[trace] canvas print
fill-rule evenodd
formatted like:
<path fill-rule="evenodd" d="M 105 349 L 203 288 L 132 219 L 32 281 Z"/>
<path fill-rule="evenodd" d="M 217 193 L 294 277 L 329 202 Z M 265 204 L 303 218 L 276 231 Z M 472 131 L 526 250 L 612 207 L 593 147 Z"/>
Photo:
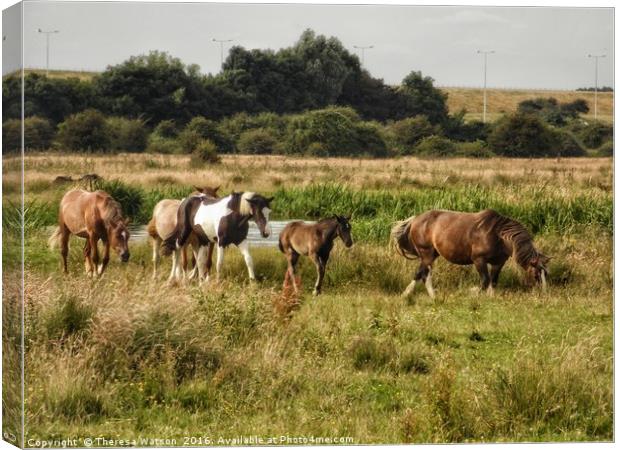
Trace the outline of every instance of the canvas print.
<path fill-rule="evenodd" d="M 458 6 L 23 1 L 3 10 L 2 128 L 3 440 L 27 448 L 366 444 L 613 441 L 613 293 L 614 9 L 571 7 L 534 8 Z"/>

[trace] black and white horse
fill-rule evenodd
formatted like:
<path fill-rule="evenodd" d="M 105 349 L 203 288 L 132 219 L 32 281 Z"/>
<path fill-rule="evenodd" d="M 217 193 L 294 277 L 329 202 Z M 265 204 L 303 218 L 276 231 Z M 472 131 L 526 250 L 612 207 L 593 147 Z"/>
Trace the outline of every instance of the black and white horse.
<path fill-rule="evenodd" d="M 268 222 L 270 211 L 269 205 L 273 198 L 267 198 L 253 192 L 234 193 L 221 199 L 214 199 L 203 196 L 192 196 L 183 200 L 179 206 L 177 213 L 177 224 L 174 232 L 162 244 L 164 253 L 180 252 L 192 232 L 197 236 L 199 243 L 199 249 L 195 255 L 197 264 L 200 283 L 204 280 L 208 281 L 212 263 L 207 251 L 209 245 L 217 244 L 217 252 L 216 273 L 219 278 L 224 257 L 224 249 L 231 244 L 235 244 L 243 256 L 248 270 L 249 278 L 253 280 L 255 276 L 252 257 L 249 251 L 249 243 L 247 239 L 250 219 L 254 220 L 257 225 L 262 236 L 266 238 L 272 233 Z M 176 279 L 183 278 L 183 270 L 179 263 L 180 259 L 178 256 L 172 260 L 178 265 L 172 269 Z"/>

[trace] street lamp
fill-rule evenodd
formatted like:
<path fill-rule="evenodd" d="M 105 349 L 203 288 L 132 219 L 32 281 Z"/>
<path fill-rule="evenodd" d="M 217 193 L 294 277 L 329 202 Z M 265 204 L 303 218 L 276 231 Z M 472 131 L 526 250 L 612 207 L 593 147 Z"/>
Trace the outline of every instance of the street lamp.
<path fill-rule="evenodd" d="M 364 46 L 360 46 L 354 45 L 354 48 L 360 50 L 361 50 L 361 58 L 362 66 L 364 66 L 365 54 L 365 50 L 374 48 L 374 45 Z"/>
<path fill-rule="evenodd" d="M 220 44 L 221 65 L 222 67 L 223 65 L 223 49 L 224 43 L 231 42 L 234 40 L 232 39 L 226 39 L 222 40 L 214 38 L 212 38 L 212 41 Z"/>
<path fill-rule="evenodd" d="M 594 58 L 595 62 L 595 79 L 594 102 L 594 119 L 597 120 L 598 104 L 597 104 L 598 82 L 598 59 L 601 58 L 605 58 L 607 54 L 592 55 L 594 54 L 588 54 L 588 58 Z"/>
<path fill-rule="evenodd" d="M 49 75 L 49 49 L 50 35 L 59 33 L 59 30 L 53 30 L 45 31 L 39 28 L 36 30 L 41 34 L 45 34 L 46 36 L 46 75 Z"/>
<path fill-rule="evenodd" d="M 493 50 L 478 50 L 477 53 L 484 55 L 484 77 L 483 100 L 483 123 L 487 122 L 486 121 L 487 101 L 487 56 L 496 52 Z"/>

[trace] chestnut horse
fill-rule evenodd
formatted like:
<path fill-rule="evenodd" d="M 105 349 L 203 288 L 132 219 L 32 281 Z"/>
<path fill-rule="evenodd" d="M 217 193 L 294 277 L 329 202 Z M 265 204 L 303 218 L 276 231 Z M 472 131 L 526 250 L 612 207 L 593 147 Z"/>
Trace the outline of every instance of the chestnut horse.
<path fill-rule="evenodd" d="M 128 242 L 130 235 L 127 228 L 128 220 L 123 218 L 120 204 L 104 191 L 89 192 L 84 190 L 71 190 L 64 195 L 61 201 L 59 209 L 59 225 L 49 240 L 51 248 L 60 239 L 61 252 L 64 272 L 68 274 L 67 263 L 69 236 L 73 234 L 86 240 L 84 251 L 86 272 L 90 277 L 94 274 L 102 275 L 109 261 L 111 247 L 116 251 L 122 262 L 127 262 L 130 255 L 128 247 Z M 99 254 L 97 245 L 99 240 L 103 240 L 104 246 L 103 259 L 99 265 Z"/>
<path fill-rule="evenodd" d="M 158 268 L 160 259 L 160 246 L 164 240 L 174 233 L 177 222 L 177 212 L 182 200 L 170 199 L 162 199 L 154 208 L 152 217 L 147 226 L 148 233 L 152 239 L 153 278 L 156 278 Z M 196 272 L 195 263 L 199 245 L 196 235 L 192 233 L 188 239 L 186 244 L 180 252 L 181 264 L 177 264 L 173 261 L 173 268 L 185 272 L 188 266 L 187 255 L 187 249 L 190 244 L 193 251 L 194 269 L 190 275 L 191 278 Z M 203 195 L 213 199 L 218 198 L 217 192 L 220 186 L 214 188 L 210 187 L 194 187 L 196 191 L 191 194 L 193 196 L 199 196 Z M 210 260 L 215 245 L 211 244 L 208 250 Z M 176 276 L 172 270 L 169 279 L 170 281 Z M 177 253 L 173 252 L 171 257 L 176 258 Z"/>
<path fill-rule="evenodd" d="M 315 264 L 317 271 L 317 278 L 313 295 L 320 295 L 322 284 L 326 267 L 334 241 L 337 237 L 341 238 L 346 247 L 351 247 L 353 243 L 351 233 L 350 217 L 336 215 L 332 218 L 324 219 L 314 224 L 308 224 L 301 221 L 294 221 L 287 224 L 282 231 L 279 237 L 279 250 L 284 253 L 288 262 L 288 267 L 285 275 L 284 286 L 288 286 L 288 281 L 292 278 L 295 293 L 298 292 L 295 275 L 295 268 L 300 254 L 309 256 Z"/>
<path fill-rule="evenodd" d="M 490 294 L 497 285 L 499 274 L 508 258 L 513 257 L 526 273 L 529 282 L 541 283 L 546 289 L 547 264 L 550 258 L 542 254 L 534 247 L 531 235 L 523 225 L 492 210 L 485 210 L 478 213 L 467 213 L 439 210 L 432 210 L 415 217 L 415 216 L 395 224 L 391 231 L 391 237 L 399 254 L 409 259 L 420 257 L 420 265 L 412 281 L 402 295 L 408 296 L 412 293 L 417 281 L 424 282 L 430 296 L 434 297 L 431 273 L 432 265 L 437 256 L 442 256 L 451 263 L 462 265 L 475 265 L 481 279 L 481 290 L 487 289 Z"/>

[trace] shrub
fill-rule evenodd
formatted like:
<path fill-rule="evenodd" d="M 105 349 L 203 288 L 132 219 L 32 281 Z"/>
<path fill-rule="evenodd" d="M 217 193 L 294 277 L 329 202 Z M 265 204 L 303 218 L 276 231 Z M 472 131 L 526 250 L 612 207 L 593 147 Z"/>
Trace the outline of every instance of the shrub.
<path fill-rule="evenodd" d="M 609 140 L 602 144 L 596 151 L 596 156 L 605 157 L 612 157 L 613 155 L 613 140 Z"/>
<path fill-rule="evenodd" d="M 208 140 L 203 140 L 198 144 L 196 148 L 192 153 L 190 160 L 190 167 L 195 168 L 203 167 L 206 164 L 215 164 L 220 162 L 220 158 L 217 152 L 217 148 L 214 143 Z"/>
<path fill-rule="evenodd" d="M 17 119 L 9 119 L 3 123 L 2 132 L 3 151 L 8 152 L 19 151 L 21 148 L 21 137 L 22 133 L 21 128 L 21 120 Z"/>
<path fill-rule="evenodd" d="M 554 142 L 553 153 L 558 156 L 571 157 L 583 156 L 587 153 L 581 144 L 573 134 L 565 130 L 554 130 Z"/>
<path fill-rule="evenodd" d="M 111 146 L 110 129 L 105 117 L 101 112 L 93 109 L 89 109 L 79 113 L 72 115 L 59 125 L 57 140 L 60 145 L 67 149 L 77 151 L 109 151 Z"/>
<path fill-rule="evenodd" d="M 186 153 L 192 153 L 196 150 L 203 140 L 210 140 L 215 146 L 218 151 L 226 153 L 232 152 L 233 148 L 231 140 L 223 133 L 219 129 L 216 122 L 202 117 L 195 117 L 190 121 L 179 135 L 179 142 L 182 150 Z"/>
<path fill-rule="evenodd" d="M 249 154 L 271 154 L 276 152 L 277 141 L 270 131 L 263 129 L 256 129 L 243 132 L 241 135 L 237 144 L 237 148 L 240 153 Z"/>
<path fill-rule="evenodd" d="M 359 154 L 371 157 L 384 157 L 388 156 L 388 151 L 384 140 L 382 136 L 382 130 L 381 126 L 373 122 L 359 122 L 355 127 L 355 131 L 357 135 L 358 149 Z"/>
<path fill-rule="evenodd" d="M 393 123 L 389 128 L 390 136 L 399 152 L 403 154 L 411 154 L 414 148 L 423 138 L 440 134 L 440 128 L 436 125 L 431 124 L 427 117 L 422 115 L 419 115 L 414 117 L 401 120 Z"/>
<path fill-rule="evenodd" d="M 575 133 L 576 135 L 586 147 L 591 149 L 600 147 L 604 142 L 613 138 L 613 126 L 597 121 L 589 123 L 581 122 L 575 122 L 571 128 Z"/>
<path fill-rule="evenodd" d="M 478 140 L 486 141 L 492 125 L 476 120 L 465 122 L 466 110 L 462 110 L 450 116 L 442 122 L 443 134 L 450 139 L 458 141 L 463 141 L 472 142 Z"/>
<path fill-rule="evenodd" d="M 175 154 L 182 153 L 182 150 L 180 144 L 177 139 L 171 138 L 165 138 L 160 136 L 153 132 L 149 137 L 147 146 L 146 151 L 150 153 Z"/>
<path fill-rule="evenodd" d="M 271 112 L 264 112 L 257 115 L 252 115 L 242 112 L 231 117 L 225 118 L 221 121 L 219 127 L 221 131 L 229 136 L 232 140 L 238 144 L 239 139 L 244 132 L 257 129 L 264 129 L 270 132 L 275 138 L 283 138 L 286 132 L 287 116 L 278 115 Z"/>
<path fill-rule="evenodd" d="M 329 154 L 324 144 L 317 142 L 312 142 L 308 147 L 307 152 L 306 152 L 308 156 L 321 157 L 325 157 L 329 156 Z"/>
<path fill-rule="evenodd" d="M 24 118 L 24 146 L 26 150 L 33 149 L 39 150 L 49 148 L 54 136 L 54 128 L 47 119 L 35 116 Z M 3 123 L 3 135 L 4 149 L 7 151 L 19 151 L 21 148 L 21 136 L 22 132 L 21 125 L 21 121 L 17 119 L 11 119 Z"/>
<path fill-rule="evenodd" d="M 179 135 L 179 131 L 174 120 L 163 120 L 157 125 L 153 131 L 154 135 L 164 138 L 175 138 Z"/>
<path fill-rule="evenodd" d="M 129 119 L 118 117 L 112 117 L 107 119 L 111 135 L 111 142 L 110 146 L 114 150 L 130 152 L 143 152 L 147 146 L 148 140 L 148 132 L 143 122 L 138 119 Z"/>
<path fill-rule="evenodd" d="M 424 138 L 415 148 L 413 153 L 425 156 L 454 156 L 457 151 L 457 146 L 454 142 L 447 138 L 435 135 Z"/>
<path fill-rule="evenodd" d="M 457 144 L 456 154 L 459 156 L 477 158 L 490 158 L 496 155 L 490 150 L 485 142 L 480 140 L 478 140 L 474 142 L 462 142 Z"/>
<path fill-rule="evenodd" d="M 553 131 L 547 127 L 541 119 L 535 115 L 531 114 L 516 113 L 505 117 L 499 120 L 495 125 L 489 136 L 488 140 L 489 148 L 495 153 L 499 155 L 511 157 L 540 157 L 550 155 L 554 153 L 553 146 L 556 144 Z"/>

